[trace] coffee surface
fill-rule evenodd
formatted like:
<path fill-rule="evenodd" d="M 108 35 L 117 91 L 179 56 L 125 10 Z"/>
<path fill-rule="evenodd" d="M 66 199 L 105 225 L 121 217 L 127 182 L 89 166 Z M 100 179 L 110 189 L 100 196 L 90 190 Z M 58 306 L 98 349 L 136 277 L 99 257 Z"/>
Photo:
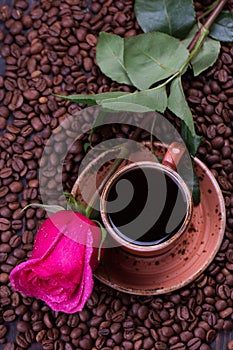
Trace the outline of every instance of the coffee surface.
<path fill-rule="evenodd" d="M 116 179 L 108 193 L 107 200 L 107 207 L 108 218 L 112 226 L 120 236 L 129 241 L 142 245 L 148 245 L 157 244 L 168 239 L 177 232 L 182 225 L 186 216 L 187 204 L 183 191 L 171 176 L 156 168 L 148 167 L 143 168 L 138 167 L 129 170 Z"/>

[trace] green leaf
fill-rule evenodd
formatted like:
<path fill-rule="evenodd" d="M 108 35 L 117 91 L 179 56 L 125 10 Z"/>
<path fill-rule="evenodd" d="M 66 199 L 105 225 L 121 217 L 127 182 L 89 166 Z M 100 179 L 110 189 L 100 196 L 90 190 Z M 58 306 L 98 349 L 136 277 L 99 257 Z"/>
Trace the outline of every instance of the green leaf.
<path fill-rule="evenodd" d="M 57 97 L 74 102 L 75 103 L 83 103 L 91 105 L 95 105 L 100 104 L 99 102 L 104 99 L 117 97 L 120 96 L 127 94 L 129 94 L 126 92 L 117 91 L 113 92 L 109 92 L 97 94 L 93 94 L 85 95 L 87 94 L 69 95 L 70 96 L 63 95 L 53 94 Z"/>
<path fill-rule="evenodd" d="M 224 42 L 232 42 L 233 40 L 233 13 L 227 12 L 222 12 L 218 17 L 215 22 L 211 27 L 209 35 L 214 39 L 217 40 Z"/>
<path fill-rule="evenodd" d="M 220 52 L 220 47 L 221 49 L 220 43 L 217 41 L 207 37 L 204 42 L 203 44 L 197 53 L 191 61 L 191 64 L 194 72 L 194 76 L 197 76 L 211 66 L 212 66 L 217 59 Z"/>
<path fill-rule="evenodd" d="M 91 95 L 82 94 L 76 95 L 64 95 L 54 94 L 54 96 L 61 98 L 65 100 L 71 101 L 75 103 L 82 103 L 91 105 L 95 105 L 97 104 L 96 99 L 96 95 L 92 94 L 94 95 L 89 94 Z"/>
<path fill-rule="evenodd" d="M 190 174 L 190 169 L 184 167 L 182 171 L 182 177 L 185 182 L 187 185 L 192 195 L 193 203 L 196 205 L 198 205 L 200 201 L 200 189 L 198 176 L 195 174 L 194 169 L 194 160 L 192 157 L 192 169 Z"/>
<path fill-rule="evenodd" d="M 191 60 L 191 64 L 193 68 L 194 74 L 196 76 L 198 75 L 209 67 L 213 65 L 217 58 L 219 54 L 220 50 L 220 44 L 219 42 L 208 37 L 206 37 L 201 47 L 197 52 L 193 59 Z M 185 47 L 189 47 L 188 46 L 198 30 L 198 26 L 196 25 L 195 24 L 187 36 L 182 42 L 185 46 Z"/>
<path fill-rule="evenodd" d="M 167 106 L 167 98 L 165 86 L 159 88 L 155 88 L 143 91 L 137 91 L 133 93 L 116 92 L 108 93 L 103 93 L 94 95 L 76 95 L 64 96 L 66 100 L 71 100 L 74 102 L 78 102 L 83 101 L 83 96 L 86 96 L 88 102 L 88 96 L 95 100 L 95 103 L 100 105 L 104 108 L 110 110 L 120 111 L 139 112 L 137 113 L 144 112 L 153 111 L 164 112 Z M 96 120 L 97 124 L 99 124 L 99 118 L 103 117 L 100 110 L 99 114 Z M 94 122 L 93 128 L 95 128 L 95 124 Z M 58 96 L 64 98 L 60 95 Z"/>
<path fill-rule="evenodd" d="M 103 73 L 108 76 L 113 80 L 123 84 L 133 85 L 127 73 L 126 69 L 124 65 L 124 39 L 117 35 L 101 32 L 99 35 L 98 42 L 96 48 L 96 57 L 97 63 Z"/>
<path fill-rule="evenodd" d="M 100 222 L 96 220 L 91 220 L 94 222 L 100 227 L 101 233 L 101 240 L 100 245 L 98 251 L 98 261 L 100 261 L 101 255 L 101 250 L 103 246 L 103 244 L 105 240 L 107 235 L 107 231 L 106 230 Z"/>
<path fill-rule="evenodd" d="M 147 89 L 153 84 L 166 78 L 176 73 L 187 59 L 189 52 L 180 41 L 166 34 L 157 32 L 153 32 L 151 33 L 141 34 L 134 37 L 125 38 L 121 38 L 116 35 L 107 33 L 101 33 L 97 47 L 97 62 L 103 73 L 119 83 L 125 83 L 129 85 L 133 85 L 140 90 Z"/>
<path fill-rule="evenodd" d="M 192 113 L 191 112 L 186 100 L 185 97 L 182 86 L 181 77 L 179 76 L 172 81 L 170 94 L 168 100 L 168 108 L 178 117 L 185 122 L 192 136 L 196 135 L 195 132 Z"/>
<path fill-rule="evenodd" d="M 195 20 L 195 14 L 192 0 L 184 0 L 180 1 L 168 0 L 135 0 L 135 11 L 138 22 L 144 32 L 157 31 L 163 32 L 176 37 L 180 38 L 184 38 L 191 28 Z"/>
<path fill-rule="evenodd" d="M 85 208 L 78 197 L 77 200 L 71 193 L 65 192 L 64 191 L 64 195 L 66 195 L 67 199 L 67 208 L 68 210 L 72 210 L 80 213 L 81 214 L 85 215 Z"/>
<path fill-rule="evenodd" d="M 189 153 L 193 156 L 195 156 L 202 139 L 202 137 L 195 134 L 196 135 L 192 135 L 190 132 L 190 131 L 184 121 L 182 121 L 181 132 L 182 139 L 183 139 L 189 151 Z"/>
<path fill-rule="evenodd" d="M 102 100 L 102 106 L 105 108 L 120 111 L 139 112 L 137 113 L 144 112 L 153 111 L 164 112 L 167 106 L 167 96 L 165 86 L 159 88 L 155 88 L 143 91 L 137 91 L 133 93 L 130 93 L 126 95 L 112 99 Z"/>
<path fill-rule="evenodd" d="M 125 38 L 125 52 L 124 59 L 125 65 L 128 75 L 133 83 L 134 86 L 141 90 L 147 89 L 153 84 L 169 77 L 178 72 L 189 56 L 189 52 L 179 40 L 166 34 L 158 32 L 149 32 L 151 33 L 141 34 L 134 37 Z"/>
<path fill-rule="evenodd" d="M 86 142 L 83 146 L 84 152 L 87 153 L 88 149 L 91 148 L 91 144 L 88 142 Z"/>
<path fill-rule="evenodd" d="M 29 208 L 30 207 L 34 206 L 36 207 L 43 208 L 49 212 L 54 213 L 58 212 L 59 211 L 64 210 L 66 209 L 61 206 L 57 205 L 48 205 L 37 203 L 33 203 L 29 204 L 22 209 L 22 211 L 23 211 Z"/>
<path fill-rule="evenodd" d="M 195 205 L 198 205 L 200 201 L 200 195 L 201 197 L 200 191 L 199 180 L 196 174 L 194 172 L 194 175 L 192 187 L 192 195 L 193 201 Z"/>
<path fill-rule="evenodd" d="M 101 105 L 108 111 L 118 111 L 118 112 L 122 111 L 126 111 L 134 113 L 144 113 L 152 111 L 153 110 L 145 106 L 142 106 L 139 104 L 132 103 L 128 102 L 124 102 L 118 103 L 115 101 L 111 101 L 113 102 L 105 102 Z"/>

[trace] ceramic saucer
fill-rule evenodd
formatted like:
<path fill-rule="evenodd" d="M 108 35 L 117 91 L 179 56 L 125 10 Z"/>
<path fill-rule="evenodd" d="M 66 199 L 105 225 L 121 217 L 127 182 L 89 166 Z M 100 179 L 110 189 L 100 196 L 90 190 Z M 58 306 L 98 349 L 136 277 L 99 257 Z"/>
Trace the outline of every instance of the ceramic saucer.
<path fill-rule="evenodd" d="M 221 244 L 225 229 L 225 209 L 224 200 L 220 189 L 213 175 L 209 170 L 199 159 L 195 158 L 195 172 L 199 179 L 201 195 L 201 199 L 200 204 L 194 207 L 192 219 L 189 226 L 178 245 L 162 255 L 154 257 L 137 257 L 125 251 L 120 247 L 105 249 L 104 256 L 102 263 L 94 273 L 95 277 L 103 283 L 117 290 L 132 294 L 145 295 L 152 295 L 161 294 L 173 291 L 182 287 L 193 281 L 204 271 L 214 258 Z"/>
<path fill-rule="evenodd" d="M 224 236 L 226 217 L 224 200 L 218 184 L 210 170 L 197 158 L 194 159 L 194 170 L 199 179 L 201 196 L 201 200 L 199 204 L 193 208 L 193 212 L 192 219 L 187 229 L 178 244 L 167 252 L 157 256 L 148 257 L 136 256 L 126 251 L 119 247 L 115 248 L 105 248 L 102 262 L 98 268 L 94 273 L 94 276 L 103 283 L 117 290 L 133 294 L 144 295 L 153 295 L 165 293 L 181 288 L 194 280 L 204 271 L 214 258 L 220 246 Z M 79 187 L 83 188 L 87 201 L 91 198 L 96 184 L 101 184 L 108 171 L 111 164 L 103 166 L 97 176 L 96 169 L 99 169 L 99 164 L 103 164 L 106 154 L 108 159 L 114 159 L 118 151 L 114 150 L 110 150 L 89 162 L 77 179 L 72 190 L 72 195 L 79 196 Z M 162 159 L 166 151 L 166 146 L 155 142 L 153 152 L 158 157 Z M 155 156 L 149 150 L 147 155 L 143 154 L 144 160 L 149 160 Z M 150 149 L 150 143 L 144 142 L 142 146 Z M 137 150 L 135 157 L 136 162 L 139 154 Z M 84 204 L 88 202 L 83 200 Z"/>

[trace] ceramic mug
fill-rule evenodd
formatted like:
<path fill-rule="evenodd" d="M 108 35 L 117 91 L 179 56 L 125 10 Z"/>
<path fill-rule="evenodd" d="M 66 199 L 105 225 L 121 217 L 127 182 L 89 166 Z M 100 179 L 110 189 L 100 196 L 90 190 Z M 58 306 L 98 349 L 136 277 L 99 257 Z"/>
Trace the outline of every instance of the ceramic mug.
<path fill-rule="evenodd" d="M 103 224 L 117 246 L 134 254 L 148 256 L 162 254 L 172 246 L 177 243 L 182 234 L 187 228 L 192 216 L 192 196 L 188 187 L 176 170 L 176 167 L 185 150 L 184 146 L 174 141 L 169 147 L 161 163 L 150 161 L 141 161 L 129 164 L 117 170 L 105 185 L 100 198 L 100 211 Z"/>

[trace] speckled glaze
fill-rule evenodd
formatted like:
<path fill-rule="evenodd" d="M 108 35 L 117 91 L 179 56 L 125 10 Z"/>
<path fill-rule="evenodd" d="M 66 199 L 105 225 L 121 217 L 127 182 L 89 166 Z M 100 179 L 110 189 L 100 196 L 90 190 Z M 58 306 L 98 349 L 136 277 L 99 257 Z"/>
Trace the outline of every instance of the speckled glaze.
<path fill-rule="evenodd" d="M 96 278 L 111 287 L 124 292 L 141 295 L 153 295 L 165 293 L 178 289 L 186 285 L 198 277 L 207 267 L 211 262 L 216 254 L 221 244 L 223 238 L 225 227 L 225 207 L 223 197 L 218 185 L 212 174 L 204 164 L 199 160 L 195 158 L 195 172 L 200 180 L 201 200 L 198 206 L 194 206 L 192 218 L 187 230 L 183 234 L 179 243 L 166 252 L 158 256 L 154 256 L 146 257 L 133 255 L 121 248 L 106 249 L 102 265 L 95 272 Z"/>
<path fill-rule="evenodd" d="M 194 163 L 194 170 L 199 179 L 201 196 L 201 200 L 199 204 L 193 207 L 193 212 L 191 220 L 187 228 L 175 245 L 170 247 L 168 251 L 163 252 L 159 255 L 151 256 L 141 256 L 128 251 L 120 247 L 105 249 L 102 263 L 94 273 L 95 277 L 103 283 L 117 290 L 132 294 L 143 295 L 156 295 L 170 292 L 183 287 L 197 278 L 208 266 L 214 258 L 220 246 L 224 236 L 226 217 L 224 200 L 220 189 L 214 177 L 208 168 L 199 159 L 195 158 Z M 80 181 L 86 183 L 87 179 L 91 179 L 92 165 L 90 165 L 75 183 L 72 191 L 73 195 L 77 195 Z M 165 146 L 154 144 L 159 156 L 163 157 L 165 153 Z M 98 176 L 98 182 L 101 182 L 107 171 L 106 166 Z M 125 166 L 124 162 L 121 166 Z"/>

